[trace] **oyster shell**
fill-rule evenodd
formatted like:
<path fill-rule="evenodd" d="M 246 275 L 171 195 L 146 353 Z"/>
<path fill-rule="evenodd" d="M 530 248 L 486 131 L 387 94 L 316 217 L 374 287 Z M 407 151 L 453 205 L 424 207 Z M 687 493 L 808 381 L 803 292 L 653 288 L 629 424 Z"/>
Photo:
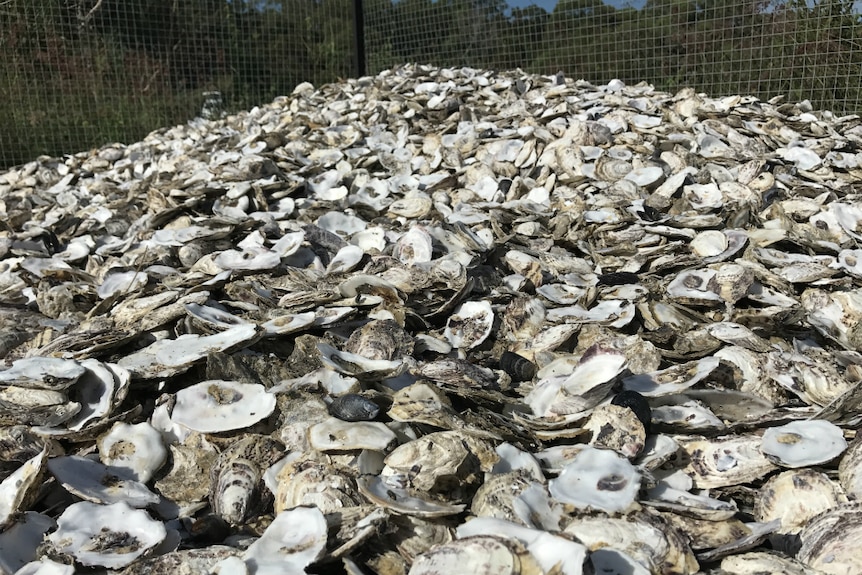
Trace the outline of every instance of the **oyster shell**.
<path fill-rule="evenodd" d="M 167 527 L 164 541 L 132 561 L 126 572 L 291 570 L 394 573 L 425 569 L 449 552 L 474 559 L 476 536 L 519 572 L 697 572 L 693 548 L 706 571 L 764 565 L 767 572 L 853 569 L 841 544 L 813 528 L 838 526 L 852 540 L 852 499 L 858 496 L 858 441 L 846 448 L 861 420 L 860 289 L 859 119 L 812 109 L 808 104 L 733 96 L 714 98 L 685 89 L 675 95 L 615 80 L 600 86 L 556 76 L 409 65 L 364 78 L 315 87 L 304 82 L 291 94 L 250 110 L 155 131 L 140 142 L 34 161 L 0 173 L 0 358 L 0 485 L 6 492 L 0 547 L 0 570 L 55 570 L 48 560 L 33 565 L 41 538 L 79 497 L 151 507 Z M 812 457 L 783 453 L 795 436 L 820 438 Z M 276 567 L 272 548 L 289 547 L 296 562 Z M 797 555 L 800 562 L 762 553 L 775 547 Z M 580 530 L 587 551 L 560 530 Z M 822 499 L 801 496 L 805 488 L 823 487 Z M 44 467 L 58 480 L 44 481 L 34 469 Z M 75 562 L 45 545 L 49 557 Z M 304 527 L 315 528 L 301 551 Z"/>
<path fill-rule="evenodd" d="M 176 395 L 176 402 L 171 413 L 171 420 L 190 429 L 201 432 L 218 432 L 239 429 L 252 425 L 269 416 L 276 407 L 276 397 L 266 392 L 264 386 L 257 384 L 246 384 L 232 381 L 208 380 L 182 389 Z"/>
<path fill-rule="evenodd" d="M 552 496 L 559 501 L 573 506 L 577 509 L 590 509 L 604 511 L 609 513 L 622 512 L 634 507 L 636 495 L 640 488 L 641 475 L 630 463 L 611 450 L 605 450 L 586 447 L 577 454 L 571 462 L 563 468 L 558 477 L 549 481 L 549 489 Z"/>
<path fill-rule="evenodd" d="M 284 447 L 281 443 L 267 436 L 248 434 L 235 441 L 219 454 L 210 472 L 211 481 L 210 496 L 210 503 L 215 513 L 231 524 L 241 524 L 259 507 L 265 507 L 261 500 L 265 498 L 263 475 L 265 470 L 283 455 Z"/>
<path fill-rule="evenodd" d="M 166 537 L 166 529 L 162 523 L 154 520 L 144 511 L 132 508 L 122 501 L 106 505 L 100 505 L 84 501 L 69 506 L 60 516 L 57 521 L 57 530 L 47 536 L 47 540 L 53 547 L 55 552 L 72 555 L 79 564 L 86 566 L 99 566 L 111 568 L 125 567 L 149 552 Z"/>
<path fill-rule="evenodd" d="M 822 420 L 811 420 L 807 421 L 794 421 L 782 426 L 771 428 L 764 433 L 760 449 L 768 457 L 780 465 L 793 468 L 827 462 L 837 457 L 847 448 L 847 443 L 840 428 L 829 422 Z"/>
<path fill-rule="evenodd" d="M 857 543 L 862 532 L 860 525 L 860 503 L 846 503 L 820 513 L 808 522 L 799 533 L 801 544 L 797 557 L 801 561 L 813 569 L 832 574 L 852 573 L 860 569 L 860 560 Z"/>
<path fill-rule="evenodd" d="M 498 574 L 503 575 L 538 575 L 544 572 L 523 545 L 513 540 L 489 535 L 476 535 L 433 547 L 429 551 L 417 556 L 407 575 L 428 575 L 462 569 L 478 575 Z"/>

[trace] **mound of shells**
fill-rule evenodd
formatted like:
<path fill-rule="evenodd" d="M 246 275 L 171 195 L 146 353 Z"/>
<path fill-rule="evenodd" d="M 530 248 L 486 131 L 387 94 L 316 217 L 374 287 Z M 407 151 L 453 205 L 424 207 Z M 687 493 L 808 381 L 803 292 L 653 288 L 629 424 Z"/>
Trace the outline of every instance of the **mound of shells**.
<path fill-rule="evenodd" d="M 862 121 L 796 104 L 737 96 L 715 99 L 686 90 L 674 95 L 616 81 L 600 86 L 556 76 L 408 66 L 320 88 L 302 83 L 292 95 L 239 114 L 157 131 L 138 143 L 36 161 L 0 174 L 0 519 L 0 574 L 57 574 L 89 569 L 126 573 L 588 574 L 862 573 L 862 441 L 855 437 L 862 415 Z"/>

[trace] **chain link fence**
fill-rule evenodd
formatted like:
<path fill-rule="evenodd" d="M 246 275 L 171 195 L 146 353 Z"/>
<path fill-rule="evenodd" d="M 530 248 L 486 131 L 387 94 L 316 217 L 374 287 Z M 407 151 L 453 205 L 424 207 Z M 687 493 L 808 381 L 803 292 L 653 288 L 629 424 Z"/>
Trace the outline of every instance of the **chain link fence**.
<path fill-rule="evenodd" d="M 356 63 L 354 0 L 0 0 L 0 167 L 22 163 L 42 154 L 59 155 L 114 141 L 132 142 L 155 128 L 186 121 L 202 112 L 211 114 L 250 107 L 289 92 L 302 80 L 318 84 L 411 62 L 557 73 L 602 83 L 617 77 L 628 83 L 647 81 L 669 92 L 687 86 L 715 95 L 750 94 L 765 98 L 782 94 L 840 114 L 862 112 L 862 20 L 855 0 L 415 0 L 362 0 L 364 68 Z"/>

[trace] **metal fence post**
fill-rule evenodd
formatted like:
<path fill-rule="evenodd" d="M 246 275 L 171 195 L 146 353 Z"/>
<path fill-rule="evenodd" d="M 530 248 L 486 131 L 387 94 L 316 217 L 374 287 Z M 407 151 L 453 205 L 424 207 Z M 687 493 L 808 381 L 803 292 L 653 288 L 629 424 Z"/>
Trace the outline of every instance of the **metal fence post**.
<path fill-rule="evenodd" d="M 354 43 L 354 60 L 356 76 L 361 77 L 366 74 L 365 49 L 364 22 L 363 4 L 362 0 L 353 0 Z"/>

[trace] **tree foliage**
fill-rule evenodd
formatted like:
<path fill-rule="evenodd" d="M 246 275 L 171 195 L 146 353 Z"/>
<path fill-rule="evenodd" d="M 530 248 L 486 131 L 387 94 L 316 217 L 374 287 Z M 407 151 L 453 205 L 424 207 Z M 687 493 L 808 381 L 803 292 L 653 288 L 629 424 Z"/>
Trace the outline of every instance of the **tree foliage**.
<path fill-rule="evenodd" d="M 10 165 L 44 154 L 60 154 L 111 141 L 135 141 L 155 127 L 188 120 L 200 110 L 203 91 L 220 90 L 231 109 L 245 108 L 291 91 L 298 82 L 322 83 L 353 75 L 352 0 L 0 0 L 0 164 Z M 861 101 L 860 80 L 862 23 L 852 0 L 648 0 L 641 9 L 615 7 L 600 0 L 559 0 L 551 13 L 536 6 L 512 8 L 503 0 L 364 0 L 368 72 L 408 62 L 504 69 L 519 67 L 529 72 L 565 74 L 599 83 L 618 77 L 629 84 L 646 80 L 667 91 L 689 86 L 715 94 L 748 93 L 767 98 L 781 93 L 841 112 L 857 111 Z"/>

